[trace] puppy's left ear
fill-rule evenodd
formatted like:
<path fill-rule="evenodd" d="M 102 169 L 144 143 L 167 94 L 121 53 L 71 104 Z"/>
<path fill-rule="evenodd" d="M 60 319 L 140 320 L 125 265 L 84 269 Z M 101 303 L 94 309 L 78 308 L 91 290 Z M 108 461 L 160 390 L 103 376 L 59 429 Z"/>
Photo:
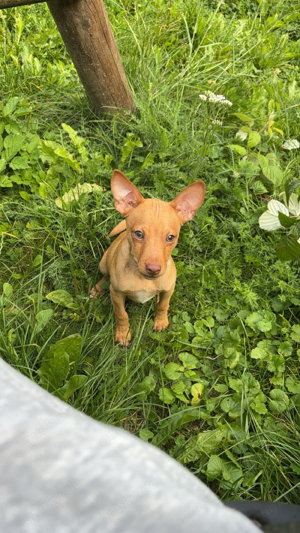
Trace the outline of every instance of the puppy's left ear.
<path fill-rule="evenodd" d="M 182 222 L 182 224 L 190 220 L 194 217 L 197 210 L 202 204 L 205 196 L 205 183 L 202 181 L 198 181 L 191 184 L 178 195 L 170 204 L 174 208 Z"/>
<path fill-rule="evenodd" d="M 144 201 L 143 197 L 135 185 L 129 181 L 127 177 L 119 170 L 114 170 L 111 180 L 111 188 L 115 201 L 115 207 L 120 213 L 126 217 L 131 211 Z"/>

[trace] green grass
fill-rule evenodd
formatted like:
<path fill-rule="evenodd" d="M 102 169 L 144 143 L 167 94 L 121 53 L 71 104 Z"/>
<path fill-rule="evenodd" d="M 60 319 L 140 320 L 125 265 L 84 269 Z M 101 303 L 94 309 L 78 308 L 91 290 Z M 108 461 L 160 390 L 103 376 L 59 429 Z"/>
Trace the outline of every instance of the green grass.
<path fill-rule="evenodd" d="M 202 2 L 181 0 L 153 3 L 126 1 L 105 3 L 138 110 L 136 116 L 97 117 L 91 108 L 45 4 L 0 11 L 0 84 L 2 89 L 0 127 L 0 287 L 3 291 L 0 303 L 0 354 L 12 366 L 97 420 L 121 426 L 164 449 L 212 487 L 219 497 L 253 499 L 299 503 L 299 425 L 300 383 L 298 377 L 300 347 L 299 314 L 300 296 L 298 263 L 278 261 L 275 251 L 280 235 L 259 230 L 258 220 L 270 198 L 278 198 L 288 180 L 298 179 L 300 162 L 297 150 L 283 151 L 282 141 L 299 137 L 299 84 L 300 24 L 293 2 Z M 94 303 L 88 299 L 89 290 L 99 278 L 98 264 L 110 241 L 107 234 L 121 218 L 113 207 L 109 181 L 114 168 L 120 168 L 146 195 L 170 200 L 192 181 L 203 178 L 207 185 L 206 200 L 193 221 L 183 226 L 175 257 L 179 279 L 171 301 L 169 330 L 159 335 L 152 332 L 154 304 L 128 305 L 133 337 L 132 345 L 124 350 L 113 343 L 114 319 L 108 292 Z M 95 184 L 99 187 L 60 207 L 54 201 L 82 183 Z M 198 99 L 207 89 L 232 101 L 232 107 L 215 106 Z M 243 128 L 250 126 L 253 143 L 235 135 Z M 190 391 L 193 384 L 205 385 L 200 400 Z M 271 118 L 274 123 L 271 135 L 267 127 Z M 245 113 L 252 121 L 243 119 L 235 113 Z"/>

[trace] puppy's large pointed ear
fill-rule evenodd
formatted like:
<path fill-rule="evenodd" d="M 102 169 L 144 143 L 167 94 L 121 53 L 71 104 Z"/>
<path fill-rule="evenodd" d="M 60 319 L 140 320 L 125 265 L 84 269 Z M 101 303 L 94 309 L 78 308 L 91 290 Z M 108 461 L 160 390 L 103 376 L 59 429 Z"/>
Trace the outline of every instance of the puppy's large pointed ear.
<path fill-rule="evenodd" d="M 202 204 L 205 196 L 205 183 L 202 181 L 198 181 L 191 184 L 178 195 L 170 204 L 174 208 L 182 222 L 182 224 L 190 220 L 194 217 L 197 210 Z"/>
<path fill-rule="evenodd" d="M 111 188 L 115 201 L 114 203 L 115 207 L 122 215 L 127 216 L 129 212 L 145 200 L 134 184 L 130 182 L 122 172 L 118 170 L 114 170 L 111 180 Z"/>

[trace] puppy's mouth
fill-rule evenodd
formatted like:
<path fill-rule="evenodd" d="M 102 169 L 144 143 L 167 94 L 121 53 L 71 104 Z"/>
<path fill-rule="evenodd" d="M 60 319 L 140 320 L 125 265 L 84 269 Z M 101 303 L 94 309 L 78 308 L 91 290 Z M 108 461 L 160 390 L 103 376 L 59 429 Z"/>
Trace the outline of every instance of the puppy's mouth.
<path fill-rule="evenodd" d="M 158 278 L 162 275 L 161 273 L 154 275 L 150 275 L 140 272 L 143 277 L 148 280 L 154 280 Z"/>

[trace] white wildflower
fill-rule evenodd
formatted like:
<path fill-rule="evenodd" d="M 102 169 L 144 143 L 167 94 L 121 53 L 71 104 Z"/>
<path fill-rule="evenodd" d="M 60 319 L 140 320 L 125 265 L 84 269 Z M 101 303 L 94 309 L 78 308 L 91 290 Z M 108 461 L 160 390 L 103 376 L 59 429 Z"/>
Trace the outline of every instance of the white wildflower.
<path fill-rule="evenodd" d="M 212 103 L 223 105 L 231 106 L 232 104 L 232 102 L 231 102 L 225 98 L 225 96 L 219 94 L 219 95 L 214 94 L 212 91 L 206 91 L 205 94 L 209 102 Z"/>
<path fill-rule="evenodd" d="M 223 125 L 222 121 L 215 119 L 211 121 L 213 125 L 217 125 L 221 126 Z"/>
<path fill-rule="evenodd" d="M 205 101 L 207 100 L 207 96 L 206 96 L 202 94 L 199 95 L 200 100 Z"/>

